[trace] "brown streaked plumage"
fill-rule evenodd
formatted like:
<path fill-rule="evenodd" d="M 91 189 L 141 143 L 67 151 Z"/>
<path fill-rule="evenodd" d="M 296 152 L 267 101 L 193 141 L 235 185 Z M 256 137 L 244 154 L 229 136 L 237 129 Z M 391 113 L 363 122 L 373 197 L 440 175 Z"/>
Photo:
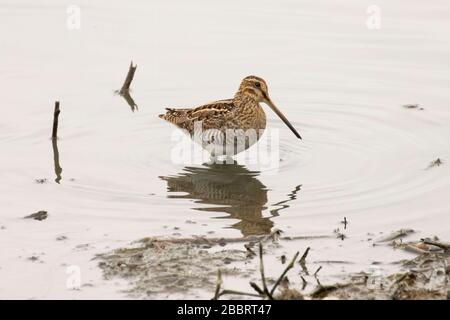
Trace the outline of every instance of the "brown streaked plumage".
<path fill-rule="evenodd" d="M 167 112 L 158 116 L 180 128 L 187 131 L 195 141 L 201 142 L 202 146 L 206 149 L 213 155 L 229 155 L 238 153 L 248 148 L 258 140 L 266 127 L 266 115 L 260 104 L 262 102 L 266 103 L 283 121 L 293 132 L 300 139 L 300 135 L 281 112 L 276 107 L 269 98 L 267 84 L 263 79 L 255 76 L 249 76 L 243 79 L 233 99 L 215 101 L 192 109 L 182 109 L 166 108 Z M 255 134 L 254 139 L 250 138 L 244 134 L 249 132 L 254 129 Z M 198 138 L 197 133 L 198 128 L 202 130 L 202 135 Z"/>

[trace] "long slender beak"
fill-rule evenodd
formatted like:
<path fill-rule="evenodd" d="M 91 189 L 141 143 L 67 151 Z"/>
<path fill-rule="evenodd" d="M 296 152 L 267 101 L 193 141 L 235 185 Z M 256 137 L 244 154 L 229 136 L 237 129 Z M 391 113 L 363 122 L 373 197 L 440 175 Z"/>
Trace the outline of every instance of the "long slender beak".
<path fill-rule="evenodd" d="M 278 116 L 290 129 L 295 135 L 297 138 L 302 139 L 300 135 L 289 121 L 277 107 L 276 107 L 268 96 L 265 96 L 265 102 Z"/>

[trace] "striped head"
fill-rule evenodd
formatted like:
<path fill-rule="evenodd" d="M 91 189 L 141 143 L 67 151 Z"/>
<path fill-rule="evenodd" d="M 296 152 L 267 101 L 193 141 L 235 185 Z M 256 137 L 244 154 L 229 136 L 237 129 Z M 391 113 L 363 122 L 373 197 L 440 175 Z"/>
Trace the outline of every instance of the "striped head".
<path fill-rule="evenodd" d="M 255 76 L 247 76 L 242 80 L 238 91 L 235 96 L 235 98 L 239 98 L 243 96 L 248 97 L 259 103 L 262 102 L 268 105 L 278 116 L 291 130 L 297 138 L 301 139 L 300 135 L 285 116 L 283 114 L 274 104 L 270 98 L 268 92 L 268 88 L 266 82 L 262 78 Z"/>
<path fill-rule="evenodd" d="M 251 98 L 257 102 L 265 102 L 268 96 L 268 88 L 265 80 L 259 77 L 255 76 L 246 76 L 241 82 L 239 89 L 237 93 L 239 95 L 243 95 Z"/>

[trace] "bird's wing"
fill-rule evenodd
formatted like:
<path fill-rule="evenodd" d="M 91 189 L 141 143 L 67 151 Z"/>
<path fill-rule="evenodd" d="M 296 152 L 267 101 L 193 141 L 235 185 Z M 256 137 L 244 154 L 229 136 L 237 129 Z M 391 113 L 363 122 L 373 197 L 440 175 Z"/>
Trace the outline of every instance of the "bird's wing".
<path fill-rule="evenodd" d="M 192 132 L 194 128 L 194 123 L 201 120 L 203 129 L 205 130 L 213 128 L 220 128 L 225 124 L 228 119 L 227 115 L 231 113 L 235 107 L 232 99 L 228 99 L 216 101 L 191 109 L 180 109 L 166 108 L 166 114 L 159 115 L 159 117 L 169 122 L 174 124 L 178 127 Z"/>

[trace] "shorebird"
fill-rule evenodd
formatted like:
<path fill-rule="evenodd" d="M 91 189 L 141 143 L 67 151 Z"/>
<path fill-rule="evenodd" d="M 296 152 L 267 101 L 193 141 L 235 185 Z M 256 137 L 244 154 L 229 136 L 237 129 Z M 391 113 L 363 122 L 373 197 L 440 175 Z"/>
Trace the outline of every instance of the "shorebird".
<path fill-rule="evenodd" d="M 166 108 L 166 113 L 159 115 L 159 117 L 173 124 L 179 128 L 186 131 L 193 140 L 201 144 L 203 148 L 209 152 L 213 157 L 223 155 L 234 155 L 245 150 L 258 141 L 266 127 L 266 116 L 264 111 L 260 104 L 262 102 L 268 105 L 290 129 L 294 133 L 297 138 L 301 139 L 300 135 L 285 116 L 274 104 L 269 97 L 267 84 L 262 78 L 255 76 L 247 76 L 242 80 L 238 90 L 232 99 L 220 100 L 193 108 L 184 108 L 180 109 L 172 108 Z"/>

